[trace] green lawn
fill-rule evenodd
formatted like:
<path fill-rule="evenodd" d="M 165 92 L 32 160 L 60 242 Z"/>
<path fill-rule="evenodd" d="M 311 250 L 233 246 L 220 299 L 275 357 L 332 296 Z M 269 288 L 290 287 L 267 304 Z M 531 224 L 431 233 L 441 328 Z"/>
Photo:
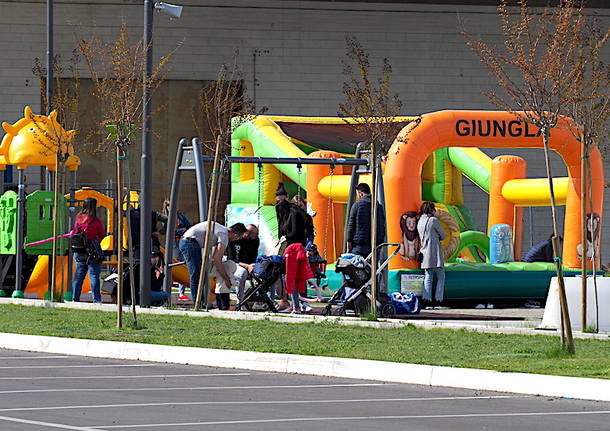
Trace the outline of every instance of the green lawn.
<path fill-rule="evenodd" d="M 576 357 L 568 357 L 559 348 L 558 337 L 492 334 L 445 330 L 423 330 L 411 326 L 398 329 L 380 329 L 342 326 L 335 323 L 282 323 L 266 321 L 253 321 L 160 315 L 139 315 L 140 329 L 116 329 L 116 313 L 55 308 L 30 307 L 13 305 L 0 305 L 0 332 L 6 332 L 66 337 L 99 339 L 238 350 L 356 358 L 425 364 L 583 377 L 610 378 L 610 340 L 576 340 Z M 126 315 L 126 326 L 129 326 L 130 316 Z"/>

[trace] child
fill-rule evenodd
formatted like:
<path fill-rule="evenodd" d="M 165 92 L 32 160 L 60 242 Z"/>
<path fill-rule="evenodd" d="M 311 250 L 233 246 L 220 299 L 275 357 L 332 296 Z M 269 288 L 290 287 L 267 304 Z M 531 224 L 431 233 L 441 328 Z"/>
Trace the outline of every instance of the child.
<path fill-rule="evenodd" d="M 230 280 L 231 285 L 227 286 L 223 278 L 219 276 L 215 267 L 212 267 L 211 276 L 216 278 L 216 284 L 215 291 L 217 303 L 219 310 L 229 310 L 230 306 L 230 298 L 231 286 L 236 284 L 234 275 L 238 266 L 233 260 L 223 260 L 225 270 Z"/>

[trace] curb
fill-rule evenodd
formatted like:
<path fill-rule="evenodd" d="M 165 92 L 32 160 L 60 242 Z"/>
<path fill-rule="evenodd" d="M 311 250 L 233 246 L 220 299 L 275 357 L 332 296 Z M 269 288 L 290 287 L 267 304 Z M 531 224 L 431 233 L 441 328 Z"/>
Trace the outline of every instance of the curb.
<path fill-rule="evenodd" d="M 521 394 L 605 401 L 610 401 L 610 380 L 518 373 L 504 373 L 496 371 L 400 363 L 344 358 L 311 356 L 173 346 L 99 340 L 65 338 L 7 333 L 0 333 L 0 348 L 18 350 L 124 360 L 132 360 L 254 370 L 260 371 L 370 380 L 386 382 L 516 393 Z"/>

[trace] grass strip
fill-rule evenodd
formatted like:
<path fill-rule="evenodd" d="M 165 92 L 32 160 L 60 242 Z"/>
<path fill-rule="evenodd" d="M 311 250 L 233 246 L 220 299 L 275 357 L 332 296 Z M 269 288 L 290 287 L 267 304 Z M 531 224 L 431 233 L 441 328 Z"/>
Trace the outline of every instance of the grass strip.
<path fill-rule="evenodd" d="M 140 328 L 130 327 L 130 316 L 126 314 L 126 329 L 116 329 L 115 314 L 110 312 L 53 308 L 32 307 L 17 305 L 0 305 L 0 331 L 5 332 L 75 338 L 81 338 L 209 348 L 352 358 L 434 365 L 580 377 L 610 378 L 610 340 L 576 339 L 576 356 L 570 357 L 559 348 L 559 337 L 479 333 L 462 330 L 437 329 L 427 330 L 410 326 L 394 329 L 382 329 L 346 326 L 335 323 L 281 323 L 264 320 L 254 321 L 179 316 L 139 314 Z"/>

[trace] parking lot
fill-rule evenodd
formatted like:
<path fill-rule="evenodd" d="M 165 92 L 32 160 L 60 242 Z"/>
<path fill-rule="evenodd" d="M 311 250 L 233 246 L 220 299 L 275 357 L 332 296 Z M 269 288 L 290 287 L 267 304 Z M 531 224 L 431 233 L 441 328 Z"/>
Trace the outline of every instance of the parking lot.
<path fill-rule="evenodd" d="M 57 429 L 94 431 L 131 429 L 154 430 L 192 430 L 207 429 L 236 430 L 296 430 L 319 429 L 348 430 L 396 429 L 423 430 L 607 430 L 610 417 L 610 403 L 527 396 L 365 381 L 202 367 L 112 360 L 0 350 L 0 431 Z"/>

